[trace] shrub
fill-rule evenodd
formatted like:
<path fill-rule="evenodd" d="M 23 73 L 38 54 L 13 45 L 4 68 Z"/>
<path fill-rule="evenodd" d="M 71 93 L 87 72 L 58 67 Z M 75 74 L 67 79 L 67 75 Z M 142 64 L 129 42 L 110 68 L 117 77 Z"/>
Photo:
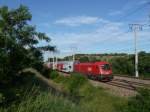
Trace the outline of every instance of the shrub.
<path fill-rule="evenodd" d="M 72 94 L 78 94 L 78 91 L 81 85 L 82 86 L 86 81 L 87 83 L 87 81 L 86 77 L 81 74 L 76 73 L 72 73 L 70 78 L 72 79 L 69 81 L 69 89 Z"/>
<path fill-rule="evenodd" d="M 134 72 L 134 67 L 133 60 L 129 57 L 118 57 L 113 59 L 109 62 L 112 64 L 113 73 L 118 74 L 128 74 L 132 75 Z"/>
<path fill-rule="evenodd" d="M 73 103 L 72 102 L 67 100 L 60 96 L 55 96 L 50 93 L 52 92 L 41 92 L 40 94 L 35 97 L 33 96 L 28 97 L 28 98 L 23 101 L 18 105 L 13 105 L 10 107 L 6 109 L 4 109 L 0 108 L 0 111 L 3 112 L 61 112 L 59 111 L 64 112 L 80 112 L 79 109 L 81 107 L 78 107 Z"/>
<path fill-rule="evenodd" d="M 44 67 L 43 67 L 42 71 L 42 75 L 46 77 L 46 78 L 50 78 L 50 73 L 53 71 L 51 69 Z"/>
<path fill-rule="evenodd" d="M 53 79 L 57 78 L 59 75 L 60 74 L 56 71 L 54 70 L 50 72 L 49 75 L 50 78 Z"/>
<path fill-rule="evenodd" d="M 0 95 L 0 105 L 2 103 L 5 98 L 1 92 Z"/>
<path fill-rule="evenodd" d="M 67 87 L 67 91 L 71 93 L 73 95 L 80 96 L 80 99 L 78 99 L 78 102 L 82 112 L 83 112 L 83 109 L 86 112 L 117 112 L 121 109 L 119 108 L 122 107 L 127 104 L 126 100 L 118 97 L 115 97 L 109 94 L 105 91 L 105 89 L 99 87 L 95 87 L 88 81 L 86 77 L 80 74 L 74 73 L 69 77 L 65 77 L 62 75 L 58 76 L 54 81 L 64 86 L 66 90 Z"/>
<path fill-rule="evenodd" d="M 79 91 L 79 89 L 83 84 L 87 82 L 87 78 L 84 76 L 78 73 L 73 73 L 69 76 L 71 77 L 67 77 L 61 76 L 61 75 L 54 80 L 54 81 L 58 83 L 63 84 L 64 88 L 66 88 L 67 91 L 74 95 L 78 95 Z"/>
<path fill-rule="evenodd" d="M 127 108 L 123 108 L 122 112 L 150 112 L 150 90 L 148 89 L 141 89 L 140 91 L 139 89 L 139 94 L 134 97 L 132 97 L 129 101 L 127 106 L 125 107 Z"/>

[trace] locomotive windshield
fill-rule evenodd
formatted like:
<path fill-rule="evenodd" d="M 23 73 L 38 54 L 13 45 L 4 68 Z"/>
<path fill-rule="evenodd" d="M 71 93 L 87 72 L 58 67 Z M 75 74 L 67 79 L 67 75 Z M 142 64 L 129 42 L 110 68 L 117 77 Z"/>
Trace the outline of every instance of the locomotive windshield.
<path fill-rule="evenodd" d="M 101 68 L 104 70 L 110 70 L 110 65 L 108 64 L 103 64 L 105 65 L 101 65 Z"/>

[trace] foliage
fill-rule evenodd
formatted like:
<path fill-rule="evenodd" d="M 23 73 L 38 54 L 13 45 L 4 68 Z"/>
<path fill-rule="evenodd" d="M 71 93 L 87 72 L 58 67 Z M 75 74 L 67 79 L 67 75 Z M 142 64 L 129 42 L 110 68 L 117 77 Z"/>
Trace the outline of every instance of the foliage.
<path fill-rule="evenodd" d="M 139 73 L 144 74 L 142 75 L 149 76 L 150 78 L 150 53 L 140 52 L 139 55 Z"/>
<path fill-rule="evenodd" d="M 134 71 L 135 62 L 134 55 L 125 55 L 127 56 L 119 57 L 118 57 L 110 59 L 110 63 L 112 64 L 113 72 L 119 74 L 126 74 L 133 75 L 135 70 Z M 138 69 L 139 67 L 139 72 L 140 76 L 146 76 L 150 77 L 150 53 L 148 53 L 141 51 L 139 54 L 139 64 Z"/>
<path fill-rule="evenodd" d="M 18 72 L 24 68 L 29 67 L 33 67 L 39 70 L 41 70 L 43 62 L 42 51 L 43 50 L 53 50 L 53 47 L 48 45 L 48 46 L 37 47 L 37 46 L 41 39 L 42 40 L 46 41 L 47 43 L 50 41 L 49 37 L 44 34 L 45 33 L 38 32 L 36 31 L 35 26 L 29 25 L 28 22 L 29 21 L 31 20 L 32 16 L 27 7 L 21 5 L 19 8 L 15 9 L 9 10 L 7 6 L 0 7 L 0 75 L 0 80 L 2 81 L 6 80 L 7 81 L 12 81 L 14 76 L 18 74 Z"/>
<path fill-rule="evenodd" d="M 50 78 L 50 75 L 52 71 L 53 70 L 46 67 L 43 67 L 42 72 L 41 70 L 42 75 L 46 77 L 46 78 Z"/>
<path fill-rule="evenodd" d="M 83 84 L 87 82 L 86 76 L 85 78 L 83 75 L 76 73 L 72 73 L 70 77 L 66 77 L 60 76 L 58 77 L 54 80 L 55 82 L 63 84 L 67 90 L 68 91 L 70 91 L 68 92 L 74 95 L 79 95 L 79 87 Z"/>
<path fill-rule="evenodd" d="M 141 89 L 140 91 L 139 89 L 139 94 L 129 100 L 128 105 L 126 107 L 122 108 L 122 112 L 149 112 L 150 110 L 150 90 L 148 89 Z"/>
<path fill-rule="evenodd" d="M 59 73 L 57 71 L 53 70 L 49 73 L 49 77 L 52 79 L 54 79 L 58 77 L 59 75 Z"/>
<path fill-rule="evenodd" d="M 23 100 L 22 101 L 21 103 L 17 105 L 13 105 L 6 109 L 2 108 L 0 110 L 2 112 L 60 112 L 61 109 L 61 112 L 79 112 L 80 108 L 81 107 L 77 107 L 75 104 L 60 96 L 55 96 L 51 94 L 53 93 L 49 92 L 41 92 L 40 94 L 36 95 L 36 98 L 34 95 L 30 94 L 30 96 Z"/>
<path fill-rule="evenodd" d="M 44 91 L 41 89 L 46 87 L 44 86 L 42 87 L 38 80 L 34 79 L 34 77 L 29 77 L 25 79 L 27 80 L 22 82 L 25 84 L 29 81 L 30 78 L 30 81 L 34 81 L 35 87 L 30 89 L 23 95 L 21 94 L 22 98 L 23 96 L 22 100 L 17 103 L 13 103 L 13 104 L 6 108 L 0 108 L 0 111 L 5 112 L 42 112 L 40 111 L 48 112 L 46 111 L 52 112 L 56 112 L 61 110 L 63 112 L 114 112 L 118 111 L 118 107 L 122 106 L 126 104 L 126 100 L 125 100 L 121 98 L 115 97 L 107 93 L 104 89 L 95 87 L 91 85 L 87 79 L 83 76 L 79 74 L 72 74 L 72 76 L 70 77 L 58 76 L 54 81 L 65 86 L 69 89 L 72 96 L 77 95 L 82 96 L 79 100 L 78 98 L 78 103 L 76 104 L 70 101 L 69 101 L 65 98 L 56 94 L 57 95 L 52 94 L 54 93 L 48 90 L 46 92 L 44 89 Z M 38 89 L 36 89 L 36 87 L 41 87 Z M 26 87 L 30 87 L 29 85 Z M 73 87 L 73 89 L 70 88 Z"/>
<path fill-rule="evenodd" d="M 90 63 L 91 62 L 94 62 L 101 61 L 101 60 L 97 58 L 92 56 L 92 57 L 89 58 Z"/>
<path fill-rule="evenodd" d="M 83 75 L 75 73 L 72 73 L 70 78 L 69 85 L 69 89 L 72 94 L 78 94 L 78 88 L 82 85 L 87 81 L 86 77 L 83 76 Z"/>
<path fill-rule="evenodd" d="M 0 103 L 2 103 L 5 98 L 1 92 L 0 95 Z"/>
<path fill-rule="evenodd" d="M 31 67 L 35 68 L 41 72 L 42 72 L 43 68 L 43 59 L 42 52 L 45 51 L 50 50 L 54 50 L 54 47 L 49 45 L 50 39 L 46 34 L 39 32 L 37 32 L 35 26 L 30 25 L 29 22 L 31 21 L 32 17 L 31 13 L 30 13 L 28 8 L 26 6 L 20 5 L 20 7 L 16 9 L 10 9 L 6 6 L 1 6 L 0 9 L 0 94 L 2 94 L 0 101 L 2 104 L 6 104 L 3 106 L 7 106 L 12 102 L 20 100 L 20 96 L 27 87 L 25 87 L 23 82 L 26 78 L 27 76 L 25 77 L 21 74 L 19 74 L 20 71 L 25 68 Z M 47 46 L 42 46 L 38 47 L 40 41 L 45 41 L 46 45 Z"/>
<path fill-rule="evenodd" d="M 86 56 L 84 57 L 82 57 L 78 60 L 81 62 L 89 62 L 89 58 Z"/>
<path fill-rule="evenodd" d="M 120 58 L 115 58 L 110 61 L 110 62 L 112 65 L 113 73 L 118 74 L 134 74 L 134 67 L 133 60 L 129 57 L 118 57 Z"/>
<path fill-rule="evenodd" d="M 55 79 L 54 81 L 64 86 L 68 89 L 70 89 L 71 94 L 81 96 L 81 98 L 78 105 L 81 107 L 80 111 L 91 112 L 115 112 L 119 111 L 120 108 L 117 107 L 123 107 L 127 103 L 126 99 L 121 98 L 113 96 L 112 95 L 107 93 L 103 88 L 95 87 L 83 76 L 79 74 L 75 74 L 68 77 L 60 76 Z M 70 88 L 71 86 L 72 88 L 72 89 Z"/>

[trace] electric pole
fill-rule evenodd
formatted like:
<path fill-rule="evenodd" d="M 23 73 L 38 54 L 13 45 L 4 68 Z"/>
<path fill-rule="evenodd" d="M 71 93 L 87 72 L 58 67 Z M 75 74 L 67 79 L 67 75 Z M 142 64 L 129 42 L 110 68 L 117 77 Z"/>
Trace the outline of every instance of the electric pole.
<path fill-rule="evenodd" d="M 58 59 L 58 56 L 60 52 L 57 48 L 55 54 L 56 52 L 56 63 L 55 64 L 57 70 Z"/>
<path fill-rule="evenodd" d="M 72 59 L 74 63 L 75 60 L 75 52 L 77 49 L 77 47 L 75 45 L 70 47 L 72 51 Z"/>
<path fill-rule="evenodd" d="M 55 68 L 55 61 L 54 50 L 53 52 L 53 63 L 52 61 L 53 65 L 52 63 L 53 67 L 53 71 Z"/>
<path fill-rule="evenodd" d="M 138 48 L 137 41 L 138 43 L 137 38 L 137 32 L 143 29 L 142 28 L 143 25 L 139 24 L 130 24 L 129 26 L 134 33 L 134 40 L 135 54 L 135 77 L 139 77 L 138 68 L 138 51 L 137 46 Z"/>

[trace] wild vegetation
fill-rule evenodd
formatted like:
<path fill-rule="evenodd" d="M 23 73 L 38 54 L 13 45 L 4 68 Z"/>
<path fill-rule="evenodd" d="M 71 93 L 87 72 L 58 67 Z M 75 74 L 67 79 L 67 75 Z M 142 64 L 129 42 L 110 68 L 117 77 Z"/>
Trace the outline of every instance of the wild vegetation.
<path fill-rule="evenodd" d="M 19 8 L 15 9 L 10 9 L 6 6 L 0 7 L 0 95 L 1 101 L 0 99 L 0 104 L 5 106 L 14 101 L 21 98 L 22 97 L 21 95 L 29 86 L 24 85 L 23 82 L 27 78 L 20 72 L 25 68 L 33 67 L 41 72 L 45 71 L 43 67 L 43 60 L 42 51 L 49 50 L 54 50 L 54 47 L 48 44 L 45 46 L 38 47 L 38 43 L 41 41 L 45 41 L 46 43 L 50 43 L 50 39 L 45 33 L 37 32 L 35 26 L 30 25 L 29 22 L 32 18 L 32 16 L 27 7 L 21 5 Z"/>
<path fill-rule="evenodd" d="M 150 96 L 150 90 L 145 89 L 141 90 L 140 90 L 138 95 L 129 99 L 114 96 L 105 91 L 105 89 L 99 87 L 95 87 L 90 84 L 87 79 L 87 78 L 80 74 L 73 74 L 69 77 L 65 77 L 61 75 L 56 75 L 58 76 L 53 79 L 53 81 L 62 86 L 63 86 L 66 91 L 71 94 L 74 99 L 75 100 L 71 100 L 59 94 L 54 94 L 54 92 L 49 89 L 41 82 L 31 75 L 31 76 L 27 77 L 28 80 L 26 80 L 25 85 L 30 80 L 34 86 L 28 89 L 23 95 L 21 100 L 17 102 L 13 102 L 12 104 L 7 107 L 4 106 L 0 108 L 0 111 L 5 112 L 41 112 L 45 111 L 52 112 L 57 112 L 61 110 L 63 112 L 115 112 L 140 112 L 149 112 Z"/>
<path fill-rule="evenodd" d="M 64 87 L 64 89 L 73 96 L 75 100 L 70 100 L 66 97 L 62 96 L 58 94 L 55 94 L 39 81 L 34 77 L 32 75 L 28 78 L 32 83 L 33 87 L 26 91 L 21 100 L 17 102 L 14 102 L 7 107 L 1 107 L 0 110 L 6 112 L 41 112 L 45 111 L 54 112 L 52 111 L 57 112 L 61 110 L 63 112 L 89 112 L 115 112 L 120 109 L 117 107 L 121 107 L 127 103 L 127 100 L 123 98 L 115 97 L 110 94 L 106 93 L 104 89 L 100 88 L 93 87 L 83 75 L 77 74 L 72 74 L 72 76 L 70 77 L 65 77 L 61 75 L 58 76 L 53 79 L 55 82 Z M 79 97 L 74 97 L 76 96 L 78 96 Z M 28 81 L 25 82 L 28 83 Z"/>
<path fill-rule="evenodd" d="M 149 112 L 150 96 L 149 90 L 144 90 L 140 92 L 137 96 L 128 101 L 128 99 L 117 97 L 110 94 L 106 92 L 104 88 L 93 87 L 83 75 L 77 74 L 72 74 L 71 77 L 65 77 L 59 74 L 55 71 L 44 68 L 43 64 L 44 64 L 43 60 L 42 51 L 49 50 L 55 50 L 55 47 L 46 44 L 47 46 L 38 47 L 38 43 L 42 40 L 49 44 L 50 39 L 43 33 L 37 32 L 34 26 L 30 25 L 29 22 L 31 20 L 32 16 L 27 7 L 21 5 L 18 9 L 10 9 L 6 6 L 0 7 L 0 112 L 61 112 L 79 112 L 130 112 L 138 112 L 138 108 L 142 112 Z M 22 73 L 22 70 L 31 67 L 37 70 L 47 78 L 52 80 L 59 85 L 63 86 L 66 92 L 68 92 L 74 100 L 70 100 L 70 99 L 60 94 L 57 94 L 43 82 L 37 79 L 34 74 L 30 73 Z M 143 72 L 143 70 L 149 71 L 149 54 L 141 53 L 141 59 L 145 61 L 139 65 L 143 67 L 140 72 Z M 123 62 L 121 58 L 119 63 L 125 63 L 130 57 Z M 112 64 L 116 62 L 114 61 Z"/>

